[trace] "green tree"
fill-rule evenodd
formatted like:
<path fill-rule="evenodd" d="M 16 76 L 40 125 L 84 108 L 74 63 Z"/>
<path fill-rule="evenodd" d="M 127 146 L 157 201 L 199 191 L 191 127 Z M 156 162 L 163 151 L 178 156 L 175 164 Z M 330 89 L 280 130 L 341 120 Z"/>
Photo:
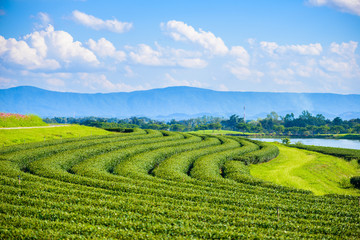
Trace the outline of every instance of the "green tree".
<path fill-rule="evenodd" d="M 276 112 L 272 111 L 271 113 L 267 115 L 267 119 L 271 119 L 275 121 L 277 121 L 279 118 L 279 116 Z"/>
<path fill-rule="evenodd" d="M 355 127 L 353 129 L 353 131 L 359 134 L 360 134 L 360 124 L 359 124 L 355 125 Z"/>
<path fill-rule="evenodd" d="M 345 132 L 345 128 L 344 127 L 339 125 L 334 125 L 336 126 L 331 126 L 330 129 L 331 132 L 334 133 L 338 134 L 341 133 Z"/>
<path fill-rule="evenodd" d="M 244 122 L 244 119 L 239 117 L 238 115 L 234 114 L 230 116 L 229 120 L 225 120 L 221 121 L 221 124 L 227 129 L 233 130 L 237 130 L 236 127 L 237 129 L 237 124 L 240 122 Z"/>
<path fill-rule="evenodd" d="M 343 120 L 339 117 L 337 117 L 333 119 L 332 124 L 332 125 L 336 126 L 334 125 L 339 125 L 339 126 L 343 124 Z"/>
<path fill-rule="evenodd" d="M 179 131 L 180 132 L 184 130 L 185 128 L 185 126 L 180 124 L 174 124 L 170 126 L 170 130 L 173 131 Z"/>
<path fill-rule="evenodd" d="M 212 123 L 208 124 L 208 128 L 214 130 L 220 130 L 222 126 L 219 122 L 215 122 L 217 123 Z"/>
<path fill-rule="evenodd" d="M 288 138 L 282 138 L 282 143 L 287 145 L 290 144 L 290 139 Z"/>
<path fill-rule="evenodd" d="M 282 125 L 276 125 L 272 128 L 279 134 L 281 134 L 285 131 L 285 127 Z"/>
<path fill-rule="evenodd" d="M 239 131 L 246 132 L 250 132 L 251 127 L 250 125 L 243 122 L 239 122 L 236 126 L 236 127 Z"/>

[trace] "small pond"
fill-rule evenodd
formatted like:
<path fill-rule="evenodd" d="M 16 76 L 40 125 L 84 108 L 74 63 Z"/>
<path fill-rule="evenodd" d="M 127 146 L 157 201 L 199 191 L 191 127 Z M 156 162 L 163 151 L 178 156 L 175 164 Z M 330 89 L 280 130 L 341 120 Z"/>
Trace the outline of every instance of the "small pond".
<path fill-rule="evenodd" d="M 324 146 L 331 147 L 345 148 L 354 149 L 359 149 L 360 151 L 360 140 L 339 139 L 329 139 L 309 138 L 291 138 L 289 143 L 293 144 L 299 142 L 306 145 Z M 283 141 L 279 138 L 249 138 L 251 139 L 260 141 L 273 142 L 281 142 Z"/>

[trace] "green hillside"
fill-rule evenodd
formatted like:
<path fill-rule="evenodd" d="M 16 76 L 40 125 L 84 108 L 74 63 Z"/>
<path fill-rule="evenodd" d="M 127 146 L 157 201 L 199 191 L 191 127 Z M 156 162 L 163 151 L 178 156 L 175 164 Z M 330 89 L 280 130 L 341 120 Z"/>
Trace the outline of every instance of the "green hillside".
<path fill-rule="evenodd" d="M 132 133 L 124 133 L 57 140 L 16 145 L 0 148 L 0 239 L 248 239 L 272 239 L 276 238 L 289 239 L 357 239 L 360 234 L 360 217 L 358 197 L 347 195 L 316 196 L 312 192 L 278 185 L 250 177 L 248 166 L 243 163 L 265 165 L 279 153 L 278 148 L 274 145 L 232 137 L 195 134 L 148 130 L 137 130 Z M 281 159 L 283 148 L 279 146 Z"/>
<path fill-rule="evenodd" d="M 354 176 L 360 175 L 360 168 L 356 160 L 349 162 L 343 159 L 319 153 L 282 146 L 277 144 L 280 150 L 279 156 L 271 161 L 263 164 L 255 165 L 251 165 L 251 174 L 258 178 L 273 182 L 277 184 L 311 191 L 318 195 L 329 194 L 339 194 L 360 195 L 360 191 L 355 189 L 350 186 L 350 178 Z"/>
<path fill-rule="evenodd" d="M 42 126 L 46 126 L 49 124 L 47 124 L 39 117 L 35 115 L 26 115 L 18 114 L 6 113 L 0 112 L 0 128 L 4 127 L 8 128 L 9 127 L 23 127 Z"/>
<path fill-rule="evenodd" d="M 0 147 L 23 143 L 35 142 L 58 139 L 80 137 L 95 135 L 102 135 L 113 134 L 102 129 L 91 127 L 76 125 L 69 125 L 65 126 L 61 126 L 41 128 L 12 129 L 0 129 Z"/>

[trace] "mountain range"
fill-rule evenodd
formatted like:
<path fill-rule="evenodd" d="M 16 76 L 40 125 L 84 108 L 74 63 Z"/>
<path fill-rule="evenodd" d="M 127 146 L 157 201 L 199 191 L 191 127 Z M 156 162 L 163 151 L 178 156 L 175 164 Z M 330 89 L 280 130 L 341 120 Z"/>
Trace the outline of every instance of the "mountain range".
<path fill-rule="evenodd" d="M 205 115 L 212 116 L 227 116 L 236 114 L 242 117 L 246 113 L 246 119 L 254 119 L 265 116 L 273 110 L 282 116 L 288 113 L 294 113 L 297 117 L 304 109 L 313 114 L 322 114 L 326 117 L 331 119 L 338 116 L 344 119 L 360 118 L 360 94 L 353 94 L 347 95 L 327 93 L 286 93 L 264 92 L 240 92 L 230 91 L 226 92 L 190 87 L 172 87 L 142 91 L 126 92 L 89 94 L 51 91 L 29 86 L 23 86 L 0 90 L 0 111 L 5 112 L 27 114 L 34 114 L 44 117 L 84 117 L 89 116 L 125 118 L 135 116 L 139 117 L 143 116 L 161 120 L 176 119 L 183 119 Z"/>

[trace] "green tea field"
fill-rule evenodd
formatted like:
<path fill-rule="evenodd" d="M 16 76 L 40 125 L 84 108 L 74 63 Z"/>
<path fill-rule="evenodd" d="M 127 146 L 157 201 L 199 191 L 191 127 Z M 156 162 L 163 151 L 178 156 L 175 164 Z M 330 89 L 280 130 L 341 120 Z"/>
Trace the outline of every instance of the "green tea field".
<path fill-rule="evenodd" d="M 360 204 L 357 190 L 339 194 L 329 194 L 306 190 L 289 185 L 262 180 L 251 175 L 254 166 L 266 166 L 274 161 L 284 161 L 292 154 L 291 149 L 307 155 L 306 151 L 235 137 L 138 129 L 134 132 L 60 139 L 14 145 L 0 148 L 0 239 L 249 239 L 358 239 L 360 235 Z M 350 164 L 356 173 L 357 166 L 342 159 L 337 159 Z M 306 165 L 311 159 L 301 159 L 306 162 L 296 164 Z M 267 168 L 269 174 L 280 174 L 270 171 L 271 166 Z"/>

